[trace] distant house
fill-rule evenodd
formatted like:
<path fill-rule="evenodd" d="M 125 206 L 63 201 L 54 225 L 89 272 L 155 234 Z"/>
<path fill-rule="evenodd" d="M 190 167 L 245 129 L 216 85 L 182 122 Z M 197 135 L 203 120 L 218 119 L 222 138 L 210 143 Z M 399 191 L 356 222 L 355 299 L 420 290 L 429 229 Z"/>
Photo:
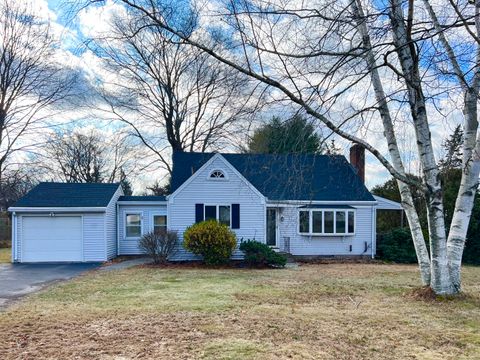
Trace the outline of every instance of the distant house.
<path fill-rule="evenodd" d="M 173 153 L 172 194 L 166 197 L 152 196 L 123 196 L 121 188 L 118 184 L 41 183 L 9 209 L 13 214 L 12 237 L 13 241 L 12 262 L 70 262 L 105 261 L 120 255 L 140 254 L 138 243 L 142 235 L 155 229 L 166 228 L 178 231 L 181 243 L 184 230 L 193 223 L 209 219 L 215 219 L 227 225 L 236 233 L 238 241 L 252 239 L 265 243 L 277 250 L 299 256 L 375 256 L 376 226 L 376 209 L 401 209 L 399 204 L 372 195 L 364 185 L 364 149 L 353 145 L 350 154 L 350 163 L 342 156 L 312 155 L 276 155 L 197 153 Z M 180 243 L 173 260 L 191 260 L 197 257 L 184 250 Z M 239 258 L 243 255 L 237 250 L 233 257 Z"/>

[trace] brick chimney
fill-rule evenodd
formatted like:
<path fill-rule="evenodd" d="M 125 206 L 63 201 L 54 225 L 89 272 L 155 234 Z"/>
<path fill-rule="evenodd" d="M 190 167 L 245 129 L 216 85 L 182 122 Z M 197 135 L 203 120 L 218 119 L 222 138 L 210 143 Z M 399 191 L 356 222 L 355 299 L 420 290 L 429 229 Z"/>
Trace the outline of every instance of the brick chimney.
<path fill-rule="evenodd" d="M 356 169 L 357 176 L 358 175 L 363 183 L 365 182 L 365 148 L 362 146 L 358 144 L 353 144 L 350 149 L 350 161 L 351 165 Z"/>

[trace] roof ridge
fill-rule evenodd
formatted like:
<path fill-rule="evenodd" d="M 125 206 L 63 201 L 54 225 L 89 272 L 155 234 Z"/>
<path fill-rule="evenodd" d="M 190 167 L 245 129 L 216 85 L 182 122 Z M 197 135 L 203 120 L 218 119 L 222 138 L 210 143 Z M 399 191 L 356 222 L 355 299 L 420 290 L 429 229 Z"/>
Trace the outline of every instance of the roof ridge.
<path fill-rule="evenodd" d="M 98 182 L 87 183 L 83 182 L 70 182 L 50 181 L 41 181 L 37 184 L 53 184 L 72 185 L 118 185 L 122 184 L 119 182 L 102 182 L 104 183 Z"/>

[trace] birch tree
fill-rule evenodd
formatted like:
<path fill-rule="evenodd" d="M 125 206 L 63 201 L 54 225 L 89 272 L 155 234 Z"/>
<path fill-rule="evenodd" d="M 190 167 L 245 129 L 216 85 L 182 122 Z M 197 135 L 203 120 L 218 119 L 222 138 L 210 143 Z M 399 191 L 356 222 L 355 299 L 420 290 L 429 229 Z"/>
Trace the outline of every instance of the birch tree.
<path fill-rule="evenodd" d="M 436 294 L 454 294 L 461 291 L 461 260 L 480 170 L 477 109 L 479 85 L 480 39 L 480 1 L 452 1 L 435 8 L 429 0 L 391 0 L 384 2 L 363 2 L 359 0 L 330 1 L 320 0 L 312 2 L 224 1 L 220 10 L 203 14 L 202 24 L 188 33 L 183 32 L 175 22 L 163 16 L 165 5 L 162 1 L 118 0 L 130 12 L 144 17 L 149 24 L 173 35 L 185 44 L 202 51 L 217 61 L 272 88 L 277 97 L 282 97 L 340 137 L 363 146 L 383 165 L 398 182 L 403 206 L 412 232 L 423 284 L 429 285 Z M 462 146 L 462 178 L 451 226 L 446 230 L 442 190 L 431 127 L 442 114 L 439 103 L 455 103 L 457 96 L 462 98 L 464 140 Z M 417 145 L 416 156 L 422 176 L 420 181 L 406 175 L 398 137 L 410 128 Z M 414 186 L 423 192 L 427 201 L 429 255 L 409 186 Z M 207 34 L 214 34 L 217 27 L 208 25 L 208 18 L 221 22 L 223 31 L 230 34 L 228 41 L 221 39 L 213 47 Z M 385 141 L 368 142 L 365 133 L 375 134 L 376 127 L 371 125 L 378 117 Z M 447 114 L 444 121 L 452 121 Z"/>

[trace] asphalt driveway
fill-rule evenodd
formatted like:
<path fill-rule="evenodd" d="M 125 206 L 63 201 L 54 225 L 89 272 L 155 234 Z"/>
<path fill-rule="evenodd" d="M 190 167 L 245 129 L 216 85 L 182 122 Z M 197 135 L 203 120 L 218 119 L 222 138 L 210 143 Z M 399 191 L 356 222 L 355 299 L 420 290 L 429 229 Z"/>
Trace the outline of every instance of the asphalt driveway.
<path fill-rule="evenodd" d="M 9 302 L 20 297 L 39 290 L 46 285 L 55 281 L 70 279 L 86 271 L 94 269 L 101 265 L 98 263 L 70 263 L 66 264 L 0 264 L 0 308 L 4 307 Z"/>

